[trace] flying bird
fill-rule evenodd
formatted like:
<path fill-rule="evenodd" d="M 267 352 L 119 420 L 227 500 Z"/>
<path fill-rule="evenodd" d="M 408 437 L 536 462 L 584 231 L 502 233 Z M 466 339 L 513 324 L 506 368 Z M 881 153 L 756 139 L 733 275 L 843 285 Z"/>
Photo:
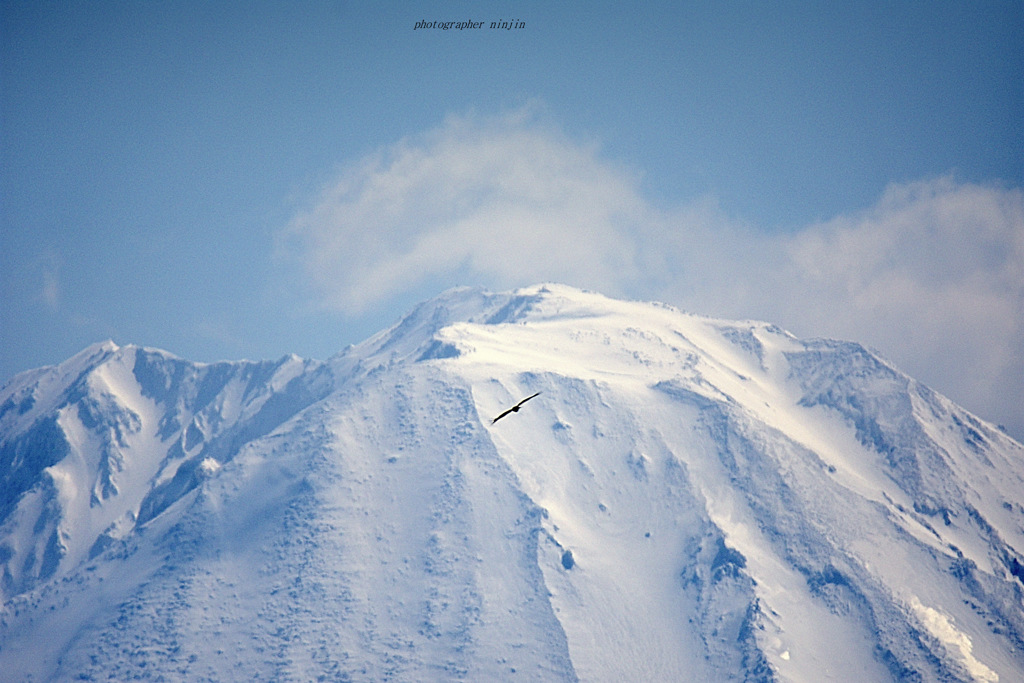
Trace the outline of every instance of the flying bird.
<path fill-rule="evenodd" d="M 524 403 L 537 396 L 542 392 L 538 392 L 521 400 L 517 404 L 506 410 L 500 414 L 492 420 L 492 424 L 496 423 L 499 420 L 509 414 L 514 412 L 518 412 L 520 408 Z"/>

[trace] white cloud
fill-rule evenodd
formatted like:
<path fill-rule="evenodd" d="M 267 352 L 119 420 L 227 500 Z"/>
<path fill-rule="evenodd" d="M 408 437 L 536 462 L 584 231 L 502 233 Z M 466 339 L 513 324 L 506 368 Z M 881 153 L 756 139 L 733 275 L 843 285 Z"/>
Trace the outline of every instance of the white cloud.
<path fill-rule="evenodd" d="M 842 217 L 805 229 L 786 245 L 793 291 L 802 294 L 805 302 L 786 313 L 786 317 L 826 334 L 865 341 L 882 350 L 905 369 L 988 418 L 1005 421 L 1018 435 L 1024 433 L 1024 415 L 1011 397 L 1024 394 L 1024 196 L 1021 191 L 958 183 L 947 178 L 890 187 L 876 206 L 856 216 Z"/>
<path fill-rule="evenodd" d="M 56 312 L 60 306 L 61 293 L 60 280 L 61 260 L 56 254 L 48 253 L 40 259 L 41 283 L 39 298 L 50 312 Z"/>
<path fill-rule="evenodd" d="M 955 182 L 951 177 L 890 186 L 875 206 L 788 234 L 771 234 L 728 218 L 712 204 L 697 212 L 692 208 L 675 220 L 685 238 L 677 238 L 673 259 L 682 266 L 675 280 L 667 285 L 664 297 L 689 309 L 716 316 L 765 319 L 779 324 L 801 336 L 827 336 L 859 341 L 877 349 L 908 372 L 986 418 L 1005 424 L 1019 439 L 1024 433 L 1024 411 L 1014 397 L 1024 395 L 1024 194 L 1020 190 Z"/>
<path fill-rule="evenodd" d="M 771 233 L 728 216 L 711 198 L 701 198 L 671 211 L 656 210 L 641 196 L 637 176 L 602 158 L 596 146 L 571 140 L 528 107 L 499 117 L 452 117 L 436 130 L 403 141 L 348 166 L 286 229 L 282 242 L 301 263 L 325 307 L 348 314 L 360 313 L 426 283 L 480 283 L 499 288 L 556 280 L 609 293 L 665 300 L 706 315 L 768 319 L 804 336 L 834 336 L 871 344 L 912 374 L 984 416 L 1007 425 L 1018 437 L 1024 433 L 1024 411 L 1014 397 L 1024 394 L 1024 200 L 1021 190 L 962 183 L 946 178 L 891 186 L 875 206 L 790 233 Z"/>
<path fill-rule="evenodd" d="M 635 178 L 599 158 L 597 148 L 572 142 L 528 108 L 497 118 L 451 117 L 439 128 L 415 139 L 406 140 L 350 166 L 322 192 L 313 206 L 292 220 L 286 233 L 287 244 L 298 255 L 327 307 L 355 314 L 423 281 L 462 270 L 497 287 L 544 280 L 562 280 L 613 291 L 640 276 L 634 232 L 648 221 L 648 209 L 637 193 Z"/>

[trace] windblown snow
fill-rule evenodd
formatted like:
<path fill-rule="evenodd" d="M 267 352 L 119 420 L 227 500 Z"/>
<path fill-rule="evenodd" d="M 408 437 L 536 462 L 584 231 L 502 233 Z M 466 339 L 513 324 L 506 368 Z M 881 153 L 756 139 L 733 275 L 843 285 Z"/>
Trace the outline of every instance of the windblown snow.
<path fill-rule="evenodd" d="M 325 361 L 191 363 L 161 351 L 104 342 L 60 364 L 21 374 L 0 389 L 0 680 L 660 681 L 1024 681 L 1024 447 L 855 343 L 799 339 L 769 324 L 704 319 L 661 304 L 626 302 L 550 283 L 505 293 L 459 288 L 422 304 L 395 326 Z M 541 394 L 492 426 L 491 418 L 537 391 Z"/>

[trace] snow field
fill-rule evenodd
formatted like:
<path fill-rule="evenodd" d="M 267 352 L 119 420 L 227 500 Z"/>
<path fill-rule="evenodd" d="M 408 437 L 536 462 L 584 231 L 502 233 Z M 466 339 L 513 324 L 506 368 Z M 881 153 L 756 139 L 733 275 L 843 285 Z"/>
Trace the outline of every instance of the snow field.
<path fill-rule="evenodd" d="M 1016 565 L 1024 539 L 1022 447 L 853 344 L 797 339 L 767 324 L 700 319 L 661 305 L 621 302 L 555 284 L 500 294 L 456 289 L 418 307 L 398 324 L 322 363 L 287 357 L 274 363 L 191 364 L 154 350 L 98 344 L 58 367 L 20 375 L 0 394 L 0 439 L 56 414 L 70 450 L 0 523 L 0 559 L 8 575 L 27 565 L 7 549 L 31 548 L 37 567 L 61 548 L 55 576 L 22 583 L 0 612 L 0 670 L 26 680 L 108 679 L 405 681 L 558 680 L 1006 681 L 1024 677 L 1024 568 Z M 490 418 L 537 390 L 542 394 L 494 425 Z"/>

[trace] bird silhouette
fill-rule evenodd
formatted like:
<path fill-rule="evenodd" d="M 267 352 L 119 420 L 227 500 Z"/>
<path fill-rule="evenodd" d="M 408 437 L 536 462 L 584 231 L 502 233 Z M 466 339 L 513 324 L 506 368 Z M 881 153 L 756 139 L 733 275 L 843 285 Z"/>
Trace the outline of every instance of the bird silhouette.
<path fill-rule="evenodd" d="M 496 423 L 499 420 L 509 414 L 514 412 L 518 412 L 520 408 L 524 403 L 537 396 L 542 392 L 538 392 L 534 394 L 525 398 L 520 401 L 515 405 L 508 409 L 504 411 L 492 420 L 492 424 Z"/>

